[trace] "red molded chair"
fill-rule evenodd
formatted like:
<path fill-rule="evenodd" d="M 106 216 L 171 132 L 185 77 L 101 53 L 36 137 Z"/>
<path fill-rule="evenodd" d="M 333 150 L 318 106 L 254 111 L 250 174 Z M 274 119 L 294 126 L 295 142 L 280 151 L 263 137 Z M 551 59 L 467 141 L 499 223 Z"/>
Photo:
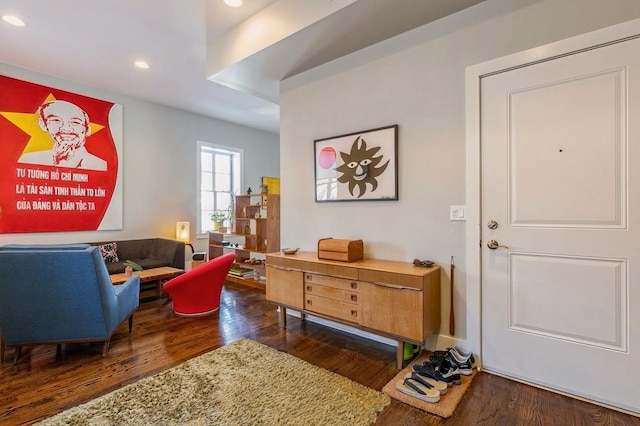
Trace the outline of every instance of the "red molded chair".
<path fill-rule="evenodd" d="M 163 284 L 163 288 L 172 300 L 174 313 L 183 316 L 200 316 L 210 314 L 219 309 L 221 292 L 226 277 L 231 266 L 235 259 L 235 253 L 227 253 L 197 266 L 183 274 L 170 280 Z"/>

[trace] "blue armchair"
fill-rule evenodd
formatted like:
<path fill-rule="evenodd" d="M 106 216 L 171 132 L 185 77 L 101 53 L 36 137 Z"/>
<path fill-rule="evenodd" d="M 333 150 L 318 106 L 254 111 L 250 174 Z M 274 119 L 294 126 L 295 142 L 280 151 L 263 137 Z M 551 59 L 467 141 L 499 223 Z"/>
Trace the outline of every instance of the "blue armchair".
<path fill-rule="evenodd" d="M 0 247 L 0 360 L 4 360 L 5 347 L 15 346 L 14 365 L 18 361 L 23 345 L 57 344 L 59 353 L 61 344 L 79 342 L 103 342 L 102 355 L 106 355 L 111 337 L 117 327 L 128 318 L 130 333 L 132 329 L 133 314 L 139 304 L 140 279 L 136 274 L 120 285 L 113 285 L 98 247 L 77 244 L 73 245 L 9 245 Z"/>

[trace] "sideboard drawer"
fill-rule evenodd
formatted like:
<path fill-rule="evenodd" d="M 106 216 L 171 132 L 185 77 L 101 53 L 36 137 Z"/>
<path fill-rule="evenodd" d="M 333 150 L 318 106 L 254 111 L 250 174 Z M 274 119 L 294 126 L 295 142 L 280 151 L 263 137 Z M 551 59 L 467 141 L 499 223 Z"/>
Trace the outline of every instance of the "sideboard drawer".
<path fill-rule="evenodd" d="M 359 303 L 359 293 L 356 291 L 351 291 L 333 287 L 309 283 L 305 283 L 304 287 L 305 295 L 312 295 L 324 297 L 335 300 L 355 304 Z"/>
<path fill-rule="evenodd" d="M 360 322 L 360 309 L 359 305 L 350 303 L 343 302 L 336 300 L 311 294 L 305 294 L 305 309 L 309 311 L 341 319 L 347 321 L 359 324 Z"/>
<path fill-rule="evenodd" d="M 423 276 L 405 274 L 382 271 L 361 269 L 359 272 L 359 280 L 375 283 L 380 283 L 392 285 L 400 287 L 409 287 L 421 290 L 423 289 Z"/>
<path fill-rule="evenodd" d="M 290 306 L 296 308 L 303 308 L 304 286 L 303 272 L 268 265 L 266 268 L 267 282 L 270 284 L 266 286 L 266 299 L 277 303 Z"/>
<path fill-rule="evenodd" d="M 359 292 L 360 283 L 356 280 L 351 280 L 333 277 L 324 275 L 314 274 L 306 272 L 304 275 L 305 284 L 311 283 L 350 291 L 353 292 Z"/>
<path fill-rule="evenodd" d="M 340 264 L 345 262 L 330 262 L 326 263 L 312 262 L 304 262 L 304 266 L 303 270 L 308 272 L 348 279 L 358 279 L 358 269 Z"/>

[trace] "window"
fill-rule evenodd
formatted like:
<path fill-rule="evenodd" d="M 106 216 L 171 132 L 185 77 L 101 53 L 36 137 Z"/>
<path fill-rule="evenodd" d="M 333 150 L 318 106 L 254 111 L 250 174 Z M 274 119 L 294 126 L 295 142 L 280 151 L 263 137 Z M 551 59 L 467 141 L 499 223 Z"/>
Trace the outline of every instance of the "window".
<path fill-rule="evenodd" d="M 210 214 L 215 210 L 228 210 L 232 204 L 233 198 L 241 186 L 242 151 L 227 147 L 199 142 L 198 147 L 199 163 L 199 176 L 198 180 L 199 186 L 199 229 L 202 234 L 213 229 L 213 222 Z"/>

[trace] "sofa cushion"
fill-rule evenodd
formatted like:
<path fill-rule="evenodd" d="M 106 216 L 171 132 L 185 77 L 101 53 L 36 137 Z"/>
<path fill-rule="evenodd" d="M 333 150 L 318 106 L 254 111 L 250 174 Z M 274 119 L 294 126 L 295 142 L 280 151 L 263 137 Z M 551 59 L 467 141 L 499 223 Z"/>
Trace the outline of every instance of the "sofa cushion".
<path fill-rule="evenodd" d="M 119 262 L 117 251 L 117 242 L 113 242 L 105 244 L 98 246 L 102 255 L 104 259 L 105 263 L 110 263 Z"/>
<path fill-rule="evenodd" d="M 156 268 L 166 266 L 172 266 L 166 258 L 150 257 L 143 259 L 133 260 L 141 266 L 146 270 L 147 269 Z"/>

